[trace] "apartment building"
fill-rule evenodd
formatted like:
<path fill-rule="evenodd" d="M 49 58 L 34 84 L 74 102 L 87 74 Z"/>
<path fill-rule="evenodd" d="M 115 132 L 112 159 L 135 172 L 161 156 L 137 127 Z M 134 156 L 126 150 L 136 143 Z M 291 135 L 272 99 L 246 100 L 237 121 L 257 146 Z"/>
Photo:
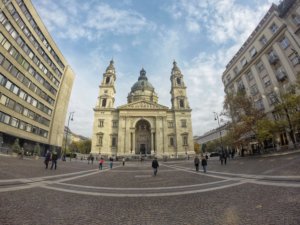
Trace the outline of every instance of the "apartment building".
<path fill-rule="evenodd" d="M 284 0 L 278 5 L 273 4 L 247 40 L 227 65 L 226 69 L 223 73 L 222 78 L 226 93 L 233 92 L 244 89 L 247 95 L 252 97 L 256 107 L 265 111 L 269 117 L 274 119 L 274 106 L 278 98 L 278 92 L 286 89 L 290 84 L 294 84 L 300 71 L 300 60 L 299 56 L 300 52 L 300 1 L 296 0 Z M 286 144 L 290 142 L 289 137 L 290 136 L 283 132 L 278 140 L 282 144 Z"/>
<path fill-rule="evenodd" d="M 42 21 L 30 0 L 1 0 L 0 3 L 0 110 L 0 146 L 10 146 L 17 137 L 20 141 L 20 145 L 25 148 L 30 148 L 38 142 L 43 149 L 54 148 L 59 150 L 62 144 L 64 133 L 64 127 L 69 100 L 74 79 L 74 73 L 52 38 Z"/>

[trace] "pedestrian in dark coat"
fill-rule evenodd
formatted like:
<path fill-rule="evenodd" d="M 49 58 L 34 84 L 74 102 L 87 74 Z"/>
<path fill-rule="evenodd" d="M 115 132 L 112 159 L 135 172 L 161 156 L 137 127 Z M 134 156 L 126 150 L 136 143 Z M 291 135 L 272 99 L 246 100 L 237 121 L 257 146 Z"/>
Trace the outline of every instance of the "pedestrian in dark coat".
<path fill-rule="evenodd" d="M 194 164 L 197 172 L 198 170 L 199 172 L 199 165 L 200 161 L 198 157 L 199 156 L 195 156 L 194 160 Z"/>
<path fill-rule="evenodd" d="M 110 164 L 110 169 L 114 168 L 113 167 L 113 158 L 111 157 L 109 158 Z"/>
<path fill-rule="evenodd" d="M 154 174 L 155 177 L 157 174 L 158 169 L 159 165 L 156 156 L 152 162 L 152 166 Z"/>
<path fill-rule="evenodd" d="M 52 165 L 51 163 L 51 168 L 50 169 L 52 170 L 54 166 L 55 171 L 57 167 L 57 162 L 58 156 L 57 152 L 54 150 L 51 155 Z"/>
<path fill-rule="evenodd" d="M 51 154 L 49 150 L 47 150 L 45 157 L 44 164 L 45 162 L 45 169 L 48 169 L 49 162 L 51 158 Z"/>
<path fill-rule="evenodd" d="M 201 162 L 201 164 L 203 168 L 203 172 L 206 173 L 207 161 L 208 160 L 204 157 L 202 157 Z"/>

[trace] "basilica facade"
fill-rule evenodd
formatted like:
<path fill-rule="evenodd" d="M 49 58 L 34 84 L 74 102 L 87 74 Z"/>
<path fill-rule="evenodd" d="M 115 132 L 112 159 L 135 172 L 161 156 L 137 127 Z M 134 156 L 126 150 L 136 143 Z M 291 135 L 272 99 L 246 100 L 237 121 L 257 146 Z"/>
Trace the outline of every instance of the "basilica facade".
<path fill-rule="evenodd" d="M 113 60 L 111 61 L 105 72 L 99 88 L 98 100 L 94 109 L 94 117 L 92 143 L 92 149 L 91 153 L 106 156 L 148 156 L 150 155 L 160 157 L 186 157 L 187 155 L 194 154 L 194 148 L 192 130 L 191 112 L 186 93 L 186 86 L 183 79 L 183 76 L 175 61 L 174 61 L 170 76 L 171 92 L 170 90 L 172 107 L 170 108 L 158 103 L 158 97 L 152 84 L 149 82 L 144 69 L 141 70 L 137 82 L 132 86 L 127 98 L 127 104 L 115 108 L 114 104 L 116 92 L 115 86 L 116 78 L 116 73 Z"/>

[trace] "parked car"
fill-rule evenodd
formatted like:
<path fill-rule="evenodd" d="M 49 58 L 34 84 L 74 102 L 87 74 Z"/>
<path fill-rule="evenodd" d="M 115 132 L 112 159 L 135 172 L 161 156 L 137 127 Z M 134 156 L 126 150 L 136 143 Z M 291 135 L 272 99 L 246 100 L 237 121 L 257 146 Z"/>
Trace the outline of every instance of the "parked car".
<path fill-rule="evenodd" d="M 209 156 L 212 157 L 219 157 L 221 155 L 217 152 L 211 152 Z"/>

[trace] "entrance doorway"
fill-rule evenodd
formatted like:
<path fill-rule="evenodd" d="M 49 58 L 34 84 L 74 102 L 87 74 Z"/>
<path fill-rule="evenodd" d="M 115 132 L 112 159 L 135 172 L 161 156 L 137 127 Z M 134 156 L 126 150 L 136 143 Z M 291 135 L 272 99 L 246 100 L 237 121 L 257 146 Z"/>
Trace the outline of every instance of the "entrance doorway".
<path fill-rule="evenodd" d="M 140 120 L 136 125 L 135 129 L 135 133 L 136 141 L 135 139 L 136 145 L 135 143 L 136 148 L 135 150 L 135 154 L 142 155 L 146 155 L 151 154 L 151 131 L 149 122 L 145 120 Z"/>

